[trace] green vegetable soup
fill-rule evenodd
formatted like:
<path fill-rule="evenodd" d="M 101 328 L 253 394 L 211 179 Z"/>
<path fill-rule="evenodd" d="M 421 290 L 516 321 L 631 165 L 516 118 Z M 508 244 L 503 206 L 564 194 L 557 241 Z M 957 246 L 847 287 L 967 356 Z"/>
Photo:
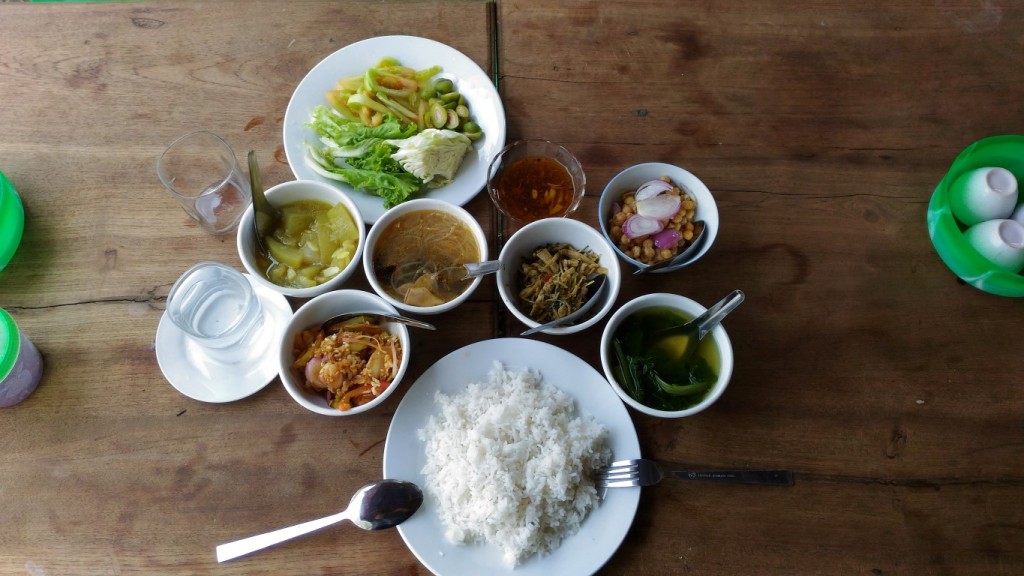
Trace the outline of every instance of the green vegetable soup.
<path fill-rule="evenodd" d="M 721 359 L 714 337 L 710 334 L 700 341 L 694 353 L 688 358 L 680 358 L 686 346 L 686 336 L 673 332 L 672 328 L 680 327 L 693 317 L 671 307 L 650 307 L 638 311 L 624 319 L 614 333 L 612 340 L 613 371 L 619 384 L 632 398 L 649 407 L 666 411 L 684 410 L 698 404 L 707 394 L 719 378 Z"/>

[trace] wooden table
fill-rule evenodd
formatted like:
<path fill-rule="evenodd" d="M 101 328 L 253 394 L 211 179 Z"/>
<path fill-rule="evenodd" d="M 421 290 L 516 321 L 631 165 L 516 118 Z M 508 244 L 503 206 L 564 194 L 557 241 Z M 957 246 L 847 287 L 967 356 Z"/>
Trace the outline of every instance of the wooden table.
<path fill-rule="evenodd" d="M 169 286 L 193 261 L 213 258 L 240 267 L 233 239 L 206 236 L 178 208 L 156 179 L 154 161 L 167 143 L 189 130 L 212 129 L 241 151 L 255 148 L 265 160 L 267 185 L 292 179 L 282 152 L 282 116 L 293 89 L 315 62 L 353 41 L 388 34 L 415 34 L 446 42 L 498 76 L 511 138 L 548 138 L 576 152 L 587 172 L 589 194 L 575 217 L 597 226 L 596 196 L 617 170 L 642 161 L 675 162 L 700 176 L 714 192 L 722 215 L 722 232 L 710 253 L 694 267 L 653 278 L 625 278 L 619 303 L 649 291 L 679 292 L 707 305 L 737 287 L 748 299 L 726 322 L 738 362 L 727 393 L 711 410 L 680 420 L 657 420 L 631 411 L 644 455 L 704 467 L 787 467 L 797 472 L 797 485 L 787 490 L 668 482 L 644 490 L 631 531 L 602 574 L 710 574 L 1007 575 L 1024 573 L 1024 355 L 1019 344 L 1024 313 L 1018 300 L 986 294 L 957 280 L 938 258 L 927 237 L 924 211 L 932 191 L 960 150 L 980 137 L 1022 131 L 1024 10 L 1008 2 L 963 0 L 910 1 L 496 2 L 169 2 L 0 5 L 0 166 L 23 196 L 28 219 L 22 248 L 0 276 L 0 301 L 45 355 L 46 375 L 31 399 L 0 414 L 0 572 L 7 574 L 427 574 L 396 533 L 368 533 L 341 526 L 230 564 L 215 564 L 215 544 L 340 510 L 356 487 L 381 475 L 383 442 L 403 389 L 374 412 L 351 418 L 323 418 L 298 407 L 276 381 L 252 397 L 230 404 L 203 404 L 180 395 L 164 380 L 154 356 L 154 336 Z M 443 338 L 416 333 L 408 384 L 444 354 L 475 341 L 517 333 L 521 327 L 504 316 L 491 279 L 458 311 L 435 318 Z M 576 337 L 539 337 L 567 349 L 599 369 L 600 324 Z M 486 193 L 467 204 L 497 244 L 500 231 Z"/>

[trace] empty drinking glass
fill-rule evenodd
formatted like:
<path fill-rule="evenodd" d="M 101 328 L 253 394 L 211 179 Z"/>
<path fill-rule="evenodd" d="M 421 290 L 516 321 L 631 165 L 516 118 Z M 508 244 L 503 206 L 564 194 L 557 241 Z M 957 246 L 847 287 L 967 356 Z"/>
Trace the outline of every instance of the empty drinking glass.
<path fill-rule="evenodd" d="M 243 213 L 251 202 L 250 188 L 247 179 L 243 177 L 232 149 L 220 136 L 208 131 L 197 131 L 183 136 L 173 142 L 160 157 L 157 164 L 157 172 L 162 183 L 178 201 L 186 213 L 197 222 L 208 232 L 216 235 L 228 233 L 235 229 Z"/>

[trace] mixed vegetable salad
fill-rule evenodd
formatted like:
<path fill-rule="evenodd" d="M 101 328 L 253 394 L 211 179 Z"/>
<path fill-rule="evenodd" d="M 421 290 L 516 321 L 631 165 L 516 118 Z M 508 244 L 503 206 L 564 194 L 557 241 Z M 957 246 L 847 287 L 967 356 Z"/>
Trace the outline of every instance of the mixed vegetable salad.
<path fill-rule="evenodd" d="M 483 136 L 481 128 L 472 118 L 468 103 L 450 79 L 438 77 L 442 70 L 440 66 L 417 70 L 404 66 L 394 58 L 386 57 L 361 75 L 342 78 L 326 96 L 327 103 L 311 109 L 308 125 L 319 135 L 319 144 L 306 143 L 306 159 L 311 168 L 323 177 L 347 183 L 355 188 L 382 197 L 386 209 L 399 204 L 425 187 L 441 187 L 451 182 L 473 142 Z"/>

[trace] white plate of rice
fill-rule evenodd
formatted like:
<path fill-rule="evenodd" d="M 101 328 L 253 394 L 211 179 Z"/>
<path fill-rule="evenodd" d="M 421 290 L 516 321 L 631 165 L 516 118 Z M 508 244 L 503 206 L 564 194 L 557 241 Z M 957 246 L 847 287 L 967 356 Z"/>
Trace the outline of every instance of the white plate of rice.
<path fill-rule="evenodd" d="M 436 433 L 438 420 L 450 423 L 451 415 L 445 416 L 436 401 L 437 393 L 463 402 L 470 384 L 490 385 L 496 366 L 505 378 L 528 371 L 541 379 L 540 389 L 550 392 L 554 388 L 553 398 L 565 394 L 575 409 L 573 435 L 579 430 L 592 430 L 593 423 L 607 431 L 605 441 L 614 459 L 640 457 L 638 438 L 627 410 L 600 373 L 579 358 L 553 345 L 528 339 L 506 338 L 477 342 L 450 353 L 427 370 L 407 392 L 396 412 L 387 435 L 384 453 L 384 477 L 412 481 L 425 488 L 428 481 L 423 471 L 428 462 L 425 443 L 420 433 L 428 428 Z M 415 556 L 433 573 L 441 576 L 464 574 L 562 576 L 592 574 L 602 567 L 614 553 L 628 532 L 639 504 L 640 490 L 634 489 L 607 490 L 600 502 L 585 517 L 575 533 L 562 539 L 550 553 L 529 555 L 513 568 L 507 561 L 500 546 L 491 543 L 457 544 L 448 540 L 438 497 L 427 490 L 423 506 L 414 516 L 397 527 L 401 536 Z M 495 510 L 495 524 L 510 520 Z M 516 378 L 516 385 L 525 386 Z"/>

